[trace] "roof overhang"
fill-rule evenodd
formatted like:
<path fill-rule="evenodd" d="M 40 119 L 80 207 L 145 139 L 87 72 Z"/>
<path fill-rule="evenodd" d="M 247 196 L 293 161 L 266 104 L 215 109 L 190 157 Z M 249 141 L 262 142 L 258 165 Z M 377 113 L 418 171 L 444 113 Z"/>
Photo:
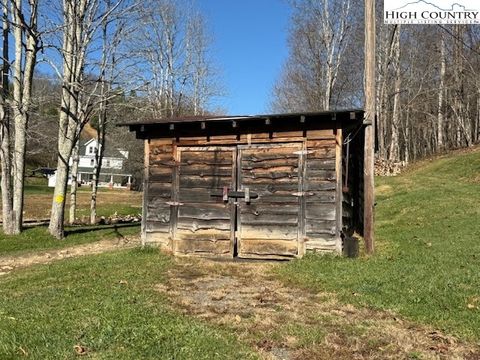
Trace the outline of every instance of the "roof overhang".
<path fill-rule="evenodd" d="M 253 133 L 275 131 L 285 131 L 306 130 L 339 127 L 356 126 L 363 122 L 364 112 L 361 108 L 347 110 L 315 112 L 276 114 L 234 116 L 190 116 L 152 120 L 121 123 L 117 126 L 128 126 L 130 131 L 136 132 L 137 138 L 143 139 L 152 138 L 166 138 L 182 136 L 193 136 Z"/>

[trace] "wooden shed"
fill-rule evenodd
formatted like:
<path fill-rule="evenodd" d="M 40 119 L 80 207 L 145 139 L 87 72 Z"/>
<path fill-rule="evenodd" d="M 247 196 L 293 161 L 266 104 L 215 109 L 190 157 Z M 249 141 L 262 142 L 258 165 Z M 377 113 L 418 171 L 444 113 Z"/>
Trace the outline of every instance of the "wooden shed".
<path fill-rule="evenodd" d="M 309 250 L 341 253 L 344 235 L 356 231 L 361 234 L 363 230 L 363 143 L 364 139 L 363 110 L 345 111 L 245 116 L 209 116 L 172 118 L 126 124 L 137 137 L 145 140 L 145 173 L 142 235 L 143 243 L 159 245 L 177 254 L 250 258 L 282 258 L 301 257 Z"/>

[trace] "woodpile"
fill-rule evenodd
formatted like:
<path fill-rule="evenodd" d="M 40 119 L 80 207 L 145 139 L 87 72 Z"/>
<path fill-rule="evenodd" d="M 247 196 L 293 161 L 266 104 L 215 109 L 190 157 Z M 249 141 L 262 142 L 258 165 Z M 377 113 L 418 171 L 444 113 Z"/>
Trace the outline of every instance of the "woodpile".
<path fill-rule="evenodd" d="M 123 216 L 116 213 L 112 215 L 107 217 L 103 216 L 99 218 L 98 225 L 123 224 L 128 223 L 135 223 L 140 222 L 142 218 L 140 214 L 134 215 L 127 215 Z"/>
<path fill-rule="evenodd" d="M 378 157 L 375 161 L 375 176 L 395 176 L 399 175 L 402 171 L 406 164 L 405 162 L 395 162 L 384 159 L 378 159 Z"/>

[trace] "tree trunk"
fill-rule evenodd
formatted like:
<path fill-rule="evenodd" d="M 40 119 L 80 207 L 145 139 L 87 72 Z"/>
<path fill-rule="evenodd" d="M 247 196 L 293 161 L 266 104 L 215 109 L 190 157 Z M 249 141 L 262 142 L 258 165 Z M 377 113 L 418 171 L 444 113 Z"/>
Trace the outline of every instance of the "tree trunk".
<path fill-rule="evenodd" d="M 74 224 L 76 217 L 77 200 L 78 180 L 78 176 L 79 154 L 79 143 L 78 140 L 72 152 L 71 180 L 70 195 L 69 223 Z"/>
<path fill-rule="evenodd" d="M 13 199 L 11 177 L 11 166 L 12 168 L 10 153 L 11 155 L 10 132 L 10 115 L 8 109 L 7 100 L 9 93 L 9 70 L 10 66 L 9 59 L 9 34 L 8 5 L 7 0 L 2 0 L 2 15 L 3 25 L 2 29 L 3 61 L 1 73 L 1 80 L 0 119 L 0 131 L 1 143 L 0 154 L 1 176 L 2 210 L 3 223 L 2 224 L 4 233 L 10 236 L 13 232 L 13 220 L 12 216 L 13 210 Z"/>
<path fill-rule="evenodd" d="M 64 216 L 69 168 L 69 160 L 73 149 L 76 144 L 82 125 L 79 114 L 79 103 L 80 85 L 84 69 L 85 45 L 80 41 L 84 40 L 83 31 L 85 25 L 82 21 L 88 5 L 86 1 L 80 1 L 64 0 L 63 5 L 64 29 L 62 49 L 63 61 L 63 69 L 61 111 L 59 117 L 58 150 L 57 172 L 49 229 L 50 234 L 58 239 L 62 239 L 64 235 Z"/>
<path fill-rule="evenodd" d="M 13 68 L 13 105 L 15 137 L 13 164 L 13 233 L 17 234 L 21 232 L 23 223 L 24 188 L 25 170 L 26 140 L 26 134 L 29 117 L 33 77 L 34 70 L 36 63 L 37 44 L 36 31 L 37 7 L 36 1 L 30 1 L 30 23 L 28 31 L 25 31 L 25 26 L 22 20 L 23 16 L 22 11 L 22 0 L 15 0 L 12 4 L 15 46 L 15 60 Z M 21 68 L 24 61 L 24 69 Z M 24 42 L 24 33 L 26 39 Z M 23 49 L 25 45 L 25 52 Z"/>
<path fill-rule="evenodd" d="M 64 218 L 65 196 L 67 189 L 68 175 L 69 167 L 67 162 L 62 160 L 62 158 L 66 157 L 68 162 L 69 154 L 68 145 L 63 145 L 60 150 L 63 155 L 60 155 L 58 160 L 56 174 L 56 181 L 54 193 L 54 198 L 52 206 L 49 230 L 50 234 L 59 239 L 63 239 L 64 235 Z"/>
<path fill-rule="evenodd" d="M 443 34 L 441 34 L 440 55 L 441 66 L 440 67 L 440 81 L 438 99 L 438 104 L 437 127 L 437 150 L 443 150 L 445 145 L 444 142 L 444 102 L 445 90 L 446 68 L 446 57 L 445 40 Z"/>
<path fill-rule="evenodd" d="M 397 30 L 395 41 L 395 57 L 394 61 L 395 75 L 394 101 L 392 119 L 392 135 L 390 147 L 390 160 L 395 161 L 393 162 L 399 161 L 399 136 L 400 114 L 401 86 L 402 82 L 401 75 L 400 50 L 400 25 L 398 25 Z"/>

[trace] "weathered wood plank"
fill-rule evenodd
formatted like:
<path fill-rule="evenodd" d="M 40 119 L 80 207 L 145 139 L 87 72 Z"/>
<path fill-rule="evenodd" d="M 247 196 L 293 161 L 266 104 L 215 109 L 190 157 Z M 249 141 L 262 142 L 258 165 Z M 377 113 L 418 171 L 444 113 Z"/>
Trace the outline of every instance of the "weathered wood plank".
<path fill-rule="evenodd" d="M 326 240 L 321 238 L 313 239 L 309 239 L 307 238 L 305 242 L 306 247 L 308 250 L 327 251 L 332 251 L 330 252 L 336 251 L 337 242 L 335 236 L 332 240 L 331 238 Z"/>
<path fill-rule="evenodd" d="M 150 139 L 151 146 L 154 147 L 162 146 L 167 145 L 171 145 L 173 144 L 173 140 L 170 138 L 165 139 L 161 139 L 153 138 L 154 139 Z"/>
<path fill-rule="evenodd" d="M 152 175 L 172 175 L 172 169 L 171 167 L 163 166 L 159 166 L 151 165 L 149 168 L 149 174 Z"/>
<path fill-rule="evenodd" d="M 292 193 L 297 192 L 298 192 L 298 185 L 297 183 L 287 182 L 286 183 L 280 182 L 276 182 L 269 181 L 262 183 L 257 183 L 253 184 L 256 186 L 252 187 L 251 186 L 251 191 L 254 191 L 260 194 L 264 193 L 268 193 L 273 194 L 277 192 L 283 191 L 287 191 Z"/>
<path fill-rule="evenodd" d="M 189 203 L 183 205 L 179 207 L 179 217 L 185 217 L 197 219 L 202 220 L 230 220 L 230 209 L 228 204 L 216 204 L 194 203 Z"/>
<path fill-rule="evenodd" d="M 186 230 L 194 233 L 200 230 L 205 230 L 212 229 L 210 230 L 230 231 L 231 229 L 230 219 L 222 220 L 201 220 L 193 218 L 183 217 L 179 217 L 177 224 L 177 228 L 182 230 Z"/>
<path fill-rule="evenodd" d="M 167 183 L 172 183 L 173 179 L 173 174 L 162 174 L 157 173 L 153 174 L 151 173 L 149 176 L 149 180 L 150 182 Z"/>
<path fill-rule="evenodd" d="M 294 214 L 290 214 L 278 213 L 274 214 L 266 212 L 258 213 L 244 212 L 241 216 L 242 225 L 270 226 L 278 226 L 287 225 L 298 226 L 298 213 Z"/>
<path fill-rule="evenodd" d="M 323 203 L 319 204 L 306 202 L 306 219 L 332 220 L 336 220 L 336 204 L 330 204 Z"/>
<path fill-rule="evenodd" d="M 307 178 L 310 180 L 320 180 L 335 181 L 336 179 L 336 173 L 333 169 L 333 171 L 329 170 L 313 170 L 309 169 L 307 172 Z"/>
<path fill-rule="evenodd" d="M 156 198 L 171 198 L 172 192 L 172 188 L 171 184 L 157 183 L 151 183 L 148 187 L 148 200 L 151 201 L 155 201 Z"/>
<path fill-rule="evenodd" d="M 177 229 L 175 241 L 182 240 L 186 240 L 192 242 L 191 246 L 195 247 L 196 244 L 200 244 L 202 240 L 208 241 L 213 243 L 217 241 L 224 240 L 230 241 L 230 231 L 225 231 L 214 229 L 200 229 L 193 233 L 189 230 Z"/>
<path fill-rule="evenodd" d="M 309 151 L 322 148 L 335 148 L 336 143 L 335 134 L 331 139 L 319 140 L 307 140 L 306 144 Z M 332 133 L 333 135 L 333 129 L 332 131 L 331 129 Z"/>
<path fill-rule="evenodd" d="M 331 190 L 326 191 L 306 192 L 305 200 L 306 202 L 318 204 L 320 207 L 322 202 L 323 203 L 334 203 L 336 199 L 336 192 Z"/>
<path fill-rule="evenodd" d="M 267 240 L 263 239 L 243 239 L 240 244 L 239 249 L 239 256 L 247 258 L 250 257 L 256 257 L 285 256 L 292 257 L 297 255 L 297 241 L 271 240 Z"/>
<path fill-rule="evenodd" d="M 211 194 L 221 191 L 221 189 L 215 190 L 217 189 L 193 188 L 185 188 L 180 190 L 179 197 L 179 201 L 183 203 L 224 203 L 224 202 L 221 196 L 212 196 Z"/>
<path fill-rule="evenodd" d="M 206 255 L 204 256 L 212 255 L 230 257 L 234 255 L 231 252 L 230 239 L 222 240 L 216 240 L 200 239 L 193 241 L 186 239 L 174 239 L 175 245 L 176 253 L 179 254 Z"/>
<path fill-rule="evenodd" d="M 242 159 L 242 170 L 249 170 L 266 168 L 271 169 L 269 168 L 282 167 L 298 167 L 298 162 L 299 164 L 298 158 L 294 157 L 289 158 L 275 159 L 268 159 L 264 161 L 249 161 L 245 159 Z"/>
<path fill-rule="evenodd" d="M 333 139 L 336 137 L 335 136 L 332 129 L 327 129 L 323 130 L 308 130 L 307 133 L 307 139 L 310 140 L 324 140 L 322 139 L 328 140 Z"/>
<path fill-rule="evenodd" d="M 194 188 L 217 189 L 221 189 L 225 186 L 232 187 L 233 183 L 233 180 L 231 176 L 207 176 L 203 177 L 187 176 L 180 176 L 180 189 L 185 188 Z"/>
<path fill-rule="evenodd" d="M 243 154 L 242 161 L 247 163 L 268 162 L 280 160 L 284 160 L 295 159 L 298 161 L 298 155 L 293 153 L 299 149 L 288 149 L 292 152 L 288 153 L 251 153 Z"/>
<path fill-rule="evenodd" d="M 196 165 L 200 164 L 221 166 L 222 165 L 233 165 L 233 157 L 232 152 L 224 151 L 221 150 L 217 151 L 181 151 L 181 165 Z"/>
<path fill-rule="evenodd" d="M 336 162 L 334 158 L 328 158 L 326 159 L 308 159 L 307 164 L 307 171 L 324 170 L 335 170 L 336 166 Z"/>
<path fill-rule="evenodd" d="M 158 221 L 166 223 L 170 221 L 171 214 L 170 216 L 170 207 L 161 207 L 163 208 L 155 207 L 150 207 L 149 205 L 149 211 L 146 217 L 147 221 Z"/>
<path fill-rule="evenodd" d="M 160 158 L 169 154 L 170 154 L 171 157 L 173 153 L 174 146 L 170 144 L 166 145 L 151 146 L 150 149 L 150 156 L 153 158 Z"/>
<path fill-rule="evenodd" d="M 252 203 L 248 205 L 242 202 L 239 207 L 241 214 L 249 213 L 248 214 L 258 215 L 266 213 L 271 214 L 298 214 L 299 208 L 298 202 L 293 204 L 284 204 L 286 205 L 281 207 L 276 204 L 266 203 Z"/>
<path fill-rule="evenodd" d="M 313 192 L 319 191 L 332 190 L 336 190 L 336 182 L 333 181 L 315 180 L 308 179 L 305 184 L 305 191 L 315 191 Z"/>
<path fill-rule="evenodd" d="M 267 186 L 270 185 L 275 186 L 281 184 L 290 184 L 290 189 L 295 190 L 295 187 L 298 192 L 298 177 L 290 177 L 286 176 L 273 179 L 269 177 L 264 177 L 254 178 L 246 176 L 242 173 L 242 185 L 248 186 L 253 189 L 253 186 L 257 186 L 260 188 L 265 185 Z M 257 189 L 257 187 L 254 188 Z"/>
<path fill-rule="evenodd" d="M 298 175 L 296 169 L 293 171 L 283 172 L 277 171 L 244 171 L 242 174 L 243 179 L 267 179 L 275 181 L 279 179 L 290 179 L 293 181 L 297 180 L 298 182 Z"/>
<path fill-rule="evenodd" d="M 296 242 L 298 235 L 298 224 L 290 225 L 289 224 L 270 226 L 260 226 L 244 224 L 242 222 L 241 226 L 240 235 L 241 242 L 245 241 L 249 239 L 261 239 L 284 240 L 291 240 Z"/>
<path fill-rule="evenodd" d="M 336 234 L 336 221 L 334 220 L 323 220 L 311 219 L 307 219 L 306 224 L 306 233 L 311 234 L 321 234 L 332 235 L 332 236 Z"/>
<path fill-rule="evenodd" d="M 169 232 L 169 224 L 168 222 L 156 221 L 148 219 L 147 218 L 146 225 L 146 231 L 149 232 L 156 232 L 168 234 Z"/>
<path fill-rule="evenodd" d="M 286 194 L 274 194 L 276 195 L 270 194 L 265 194 L 259 195 L 258 199 L 254 199 L 255 203 L 272 204 L 284 204 L 286 205 L 291 204 L 295 205 L 299 203 L 299 199 L 297 196 L 291 195 L 295 193 L 288 193 Z"/>
<path fill-rule="evenodd" d="M 180 167 L 180 176 L 189 175 L 195 175 L 200 177 L 211 176 L 232 176 L 232 165 L 223 165 L 197 164 L 186 165 L 182 164 Z"/>

